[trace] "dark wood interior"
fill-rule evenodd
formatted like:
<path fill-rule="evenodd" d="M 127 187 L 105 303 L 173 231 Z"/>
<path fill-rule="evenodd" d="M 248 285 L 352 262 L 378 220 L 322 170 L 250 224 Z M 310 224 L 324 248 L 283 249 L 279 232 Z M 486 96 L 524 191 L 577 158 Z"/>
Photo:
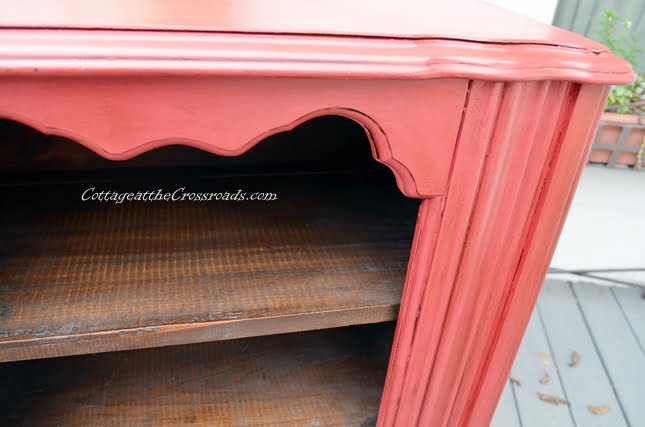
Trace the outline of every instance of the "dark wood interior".
<path fill-rule="evenodd" d="M 389 170 L 374 161 L 363 128 L 348 119 L 324 116 L 267 139 L 241 157 L 220 157 L 188 147 L 168 146 L 119 163 L 106 160 L 71 140 L 42 134 L 15 122 L 0 120 L 0 325 L 0 373 L 7 381 L 0 397 L 1 425 L 265 425 L 374 425 L 404 282 L 419 201 L 402 197 Z M 124 193 L 180 189 L 194 193 L 275 193 L 276 201 L 101 202 L 80 200 L 86 189 Z"/>
<path fill-rule="evenodd" d="M 0 376 L 4 385 L 0 388 L 0 425 L 9 426 L 188 426 L 375 426 L 389 354 L 393 323 L 335 329 L 152 349 L 6 363 L 0 365 Z"/>
<path fill-rule="evenodd" d="M 400 301 L 414 226 L 416 201 L 402 198 L 388 183 L 353 174 L 330 174 L 255 176 L 181 180 L 159 177 L 148 182 L 43 184 L 3 188 L 0 237 L 5 244 L 0 249 L 0 273 L 2 300 L 0 359 L 7 360 L 74 354 L 232 338 L 395 320 Z M 83 202 L 79 199 L 88 186 L 136 192 L 144 189 L 185 187 L 194 192 L 272 191 L 279 197 L 276 201 L 212 202 Z"/>

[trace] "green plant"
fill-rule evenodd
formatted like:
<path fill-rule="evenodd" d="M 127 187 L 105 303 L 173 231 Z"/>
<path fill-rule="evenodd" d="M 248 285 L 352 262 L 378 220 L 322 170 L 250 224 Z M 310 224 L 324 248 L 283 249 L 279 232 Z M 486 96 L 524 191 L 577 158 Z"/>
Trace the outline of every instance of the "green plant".
<path fill-rule="evenodd" d="M 609 94 L 605 110 L 625 114 L 643 112 L 645 112 L 645 78 L 642 74 L 638 74 L 634 82 L 628 85 L 613 86 Z"/>
<path fill-rule="evenodd" d="M 599 41 L 605 45 L 616 55 L 621 57 L 631 63 L 633 67 L 639 66 L 638 55 L 642 51 L 639 45 L 639 39 L 638 34 L 633 31 L 632 22 L 629 18 L 623 19 L 614 9 L 606 9 L 599 17 L 599 27 L 596 33 Z"/>
<path fill-rule="evenodd" d="M 597 33 L 597 40 L 608 47 L 614 54 L 630 62 L 635 70 L 639 64 L 638 56 L 642 51 L 639 44 L 639 35 L 632 29 L 632 20 L 622 18 L 614 9 L 607 9 L 598 18 L 599 23 Z M 614 86 L 609 95 L 606 110 L 621 113 L 632 113 L 645 111 L 643 100 L 645 96 L 645 78 L 639 73 L 633 83 L 628 85 Z"/>

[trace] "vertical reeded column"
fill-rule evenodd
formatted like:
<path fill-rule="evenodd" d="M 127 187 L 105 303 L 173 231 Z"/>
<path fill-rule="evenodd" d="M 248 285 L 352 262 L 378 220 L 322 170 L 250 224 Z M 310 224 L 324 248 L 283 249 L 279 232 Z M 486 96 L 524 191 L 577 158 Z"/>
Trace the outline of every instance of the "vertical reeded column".
<path fill-rule="evenodd" d="M 496 83 L 474 81 L 470 83 L 467 104 L 461 125 L 447 193 L 443 196 L 425 200 L 421 208 L 398 327 L 379 420 L 379 426 L 486 426 L 491 418 L 545 274 L 589 146 L 606 93 L 605 87 L 551 81 Z"/>

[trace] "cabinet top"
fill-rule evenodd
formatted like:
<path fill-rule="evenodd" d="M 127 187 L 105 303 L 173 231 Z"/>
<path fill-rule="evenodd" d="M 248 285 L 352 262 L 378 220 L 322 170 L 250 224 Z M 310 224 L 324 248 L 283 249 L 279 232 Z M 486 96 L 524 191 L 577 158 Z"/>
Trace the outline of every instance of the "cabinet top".
<path fill-rule="evenodd" d="M 76 34 L 77 38 L 90 40 L 100 36 L 116 41 L 128 38 L 136 44 L 145 39 L 145 49 L 150 48 L 151 34 L 168 36 L 179 32 L 187 41 L 190 33 L 193 47 L 198 36 L 267 36 L 268 40 L 300 38 L 334 40 L 310 45 L 304 50 L 311 54 L 343 50 L 351 43 L 363 42 L 363 46 L 355 51 L 380 56 L 389 48 L 407 45 L 392 56 L 400 60 L 402 55 L 409 57 L 418 54 L 419 43 L 438 42 L 432 47 L 443 46 L 446 53 L 452 49 L 455 65 L 464 57 L 493 61 L 489 64 L 496 68 L 495 60 L 529 63 L 540 48 L 551 48 L 541 56 L 541 68 L 552 69 L 552 77 L 548 72 L 532 73 L 527 78 L 570 78 L 559 74 L 557 68 L 569 68 L 573 65 L 587 73 L 603 73 L 594 78 L 572 75 L 571 79 L 602 83 L 620 83 L 632 79 L 631 67 L 612 55 L 600 44 L 581 36 L 513 13 L 499 7 L 475 0 L 398 0 L 193 0 L 171 1 L 147 0 L 22 0 L 11 2 L 0 2 L 0 31 L 11 38 L 11 43 L 29 42 L 32 46 L 38 32 L 56 46 L 62 29 Z M 430 77 L 418 68 L 415 73 L 410 71 L 397 77 Z M 17 30 L 34 34 L 27 40 L 14 38 Z M 383 51 L 378 54 L 374 43 L 380 43 Z M 508 76 L 498 73 L 500 79 L 516 79 Z M 292 60 L 294 47 L 292 42 L 289 48 Z M 390 75 L 384 67 L 380 76 Z M 241 52 L 245 49 L 238 44 L 235 49 Z M 93 46 L 85 44 L 85 53 Z M 0 45 L 0 60 L 4 54 Z M 432 52 L 432 57 L 437 58 L 437 52 Z M 355 63 L 359 56 L 353 53 Z M 268 48 L 266 38 L 262 43 Z"/>
<path fill-rule="evenodd" d="M 218 32 L 337 35 L 417 39 L 438 38 L 507 43 L 537 43 L 605 50 L 602 45 L 575 34 L 538 22 L 487 3 L 471 0 L 438 1 L 426 0 L 195 0 L 170 1 L 148 0 L 22 0 L 0 4 L 0 26 L 7 27 L 130 29 L 137 30 L 184 30 Z"/>

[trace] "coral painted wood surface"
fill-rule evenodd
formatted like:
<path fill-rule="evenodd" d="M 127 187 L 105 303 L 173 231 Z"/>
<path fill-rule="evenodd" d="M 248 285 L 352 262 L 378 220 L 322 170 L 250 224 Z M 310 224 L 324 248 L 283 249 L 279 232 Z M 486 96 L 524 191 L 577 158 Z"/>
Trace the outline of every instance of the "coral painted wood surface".
<path fill-rule="evenodd" d="M 539 291 L 589 149 L 610 84 L 626 83 L 634 77 L 629 65 L 593 41 L 483 4 L 410 0 L 400 4 L 387 1 L 334 2 L 190 1 L 180 3 L 105 1 L 99 7 L 75 0 L 27 1 L 0 4 L 0 117 L 24 123 L 45 133 L 66 136 L 113 160 L 125 159 L 166 144 L 187 144 L 221 155 L 239 155 L 268 136 L 320 115 L 345 115 L 365 127 L 375 159 L 391 168 L 402 193 L 422 200 L 378 422 L 379 426 L 486 426 L 490 420 Z"/>

